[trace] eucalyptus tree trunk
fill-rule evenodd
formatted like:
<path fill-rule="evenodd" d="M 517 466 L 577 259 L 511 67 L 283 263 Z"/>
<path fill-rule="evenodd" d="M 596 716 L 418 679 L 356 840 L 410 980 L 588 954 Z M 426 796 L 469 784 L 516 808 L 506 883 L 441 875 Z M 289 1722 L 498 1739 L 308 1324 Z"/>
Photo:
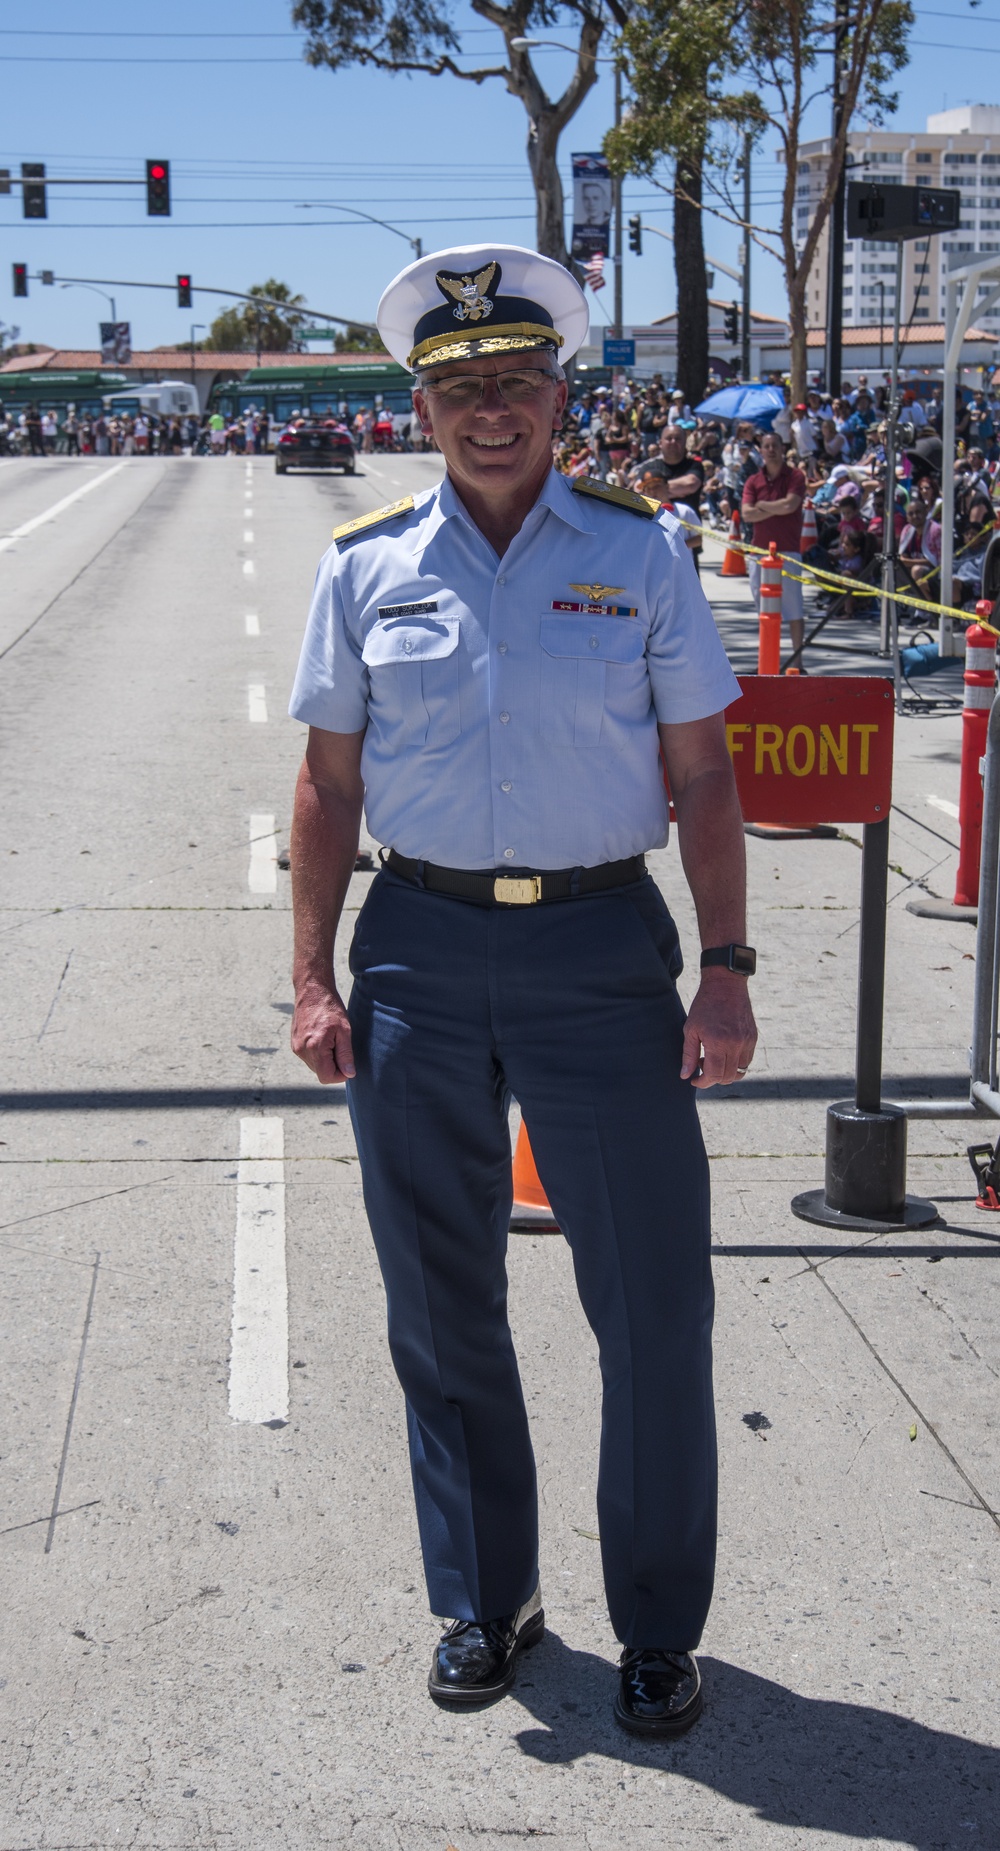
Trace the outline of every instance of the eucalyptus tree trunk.
<path fill-rule="evenodd" d="M 699 150 L 677 160 L 675 171 L 674 204 L 674 254 L 677 291 L 677 386 L 683 390 L 685 402 L 695 405 L 704 397 L 707 382 L 709 353 L 708 310 L 701 204 L 702 194 L 702 174 Z"/>
<path fill-rule="evenodd" d="M 536 247 L 539 253 L 569 268 L 573 268 L 566 242 L 564 193 L 558 163 L 558 153 L 561 125 L 553 109 L 531 110 L 527 104 L 529 116 L 527 156 L 536 198 Z"/>

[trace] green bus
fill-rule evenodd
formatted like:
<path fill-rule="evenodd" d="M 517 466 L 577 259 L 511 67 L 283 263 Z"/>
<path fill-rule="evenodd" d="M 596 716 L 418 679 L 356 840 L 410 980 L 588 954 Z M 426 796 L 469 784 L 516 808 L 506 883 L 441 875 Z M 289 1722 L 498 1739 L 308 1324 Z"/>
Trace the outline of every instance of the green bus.
<path fill-rule="evenodd" d="M 262 367 L 251 371 L 239 380 L 220 381 L 213 386 L 208 409 L 230 420 L 252 409 L 267 413 L 280 427 L 296 412 L 352 418 L 362 408 L 386 407 L 397 420 L 410 415 L 412 375 L 395 361 L 364 358 L 357 362 L 330 360 L 283 367 Z"/>
<path fill-rule="evenodd" d="M 128 376 L 118 371 L 47 371 L 0 374 L 0 404 L 5 412 L 15 417 L 33 405 L 44 411 L 54 411 L 62 420 L 71 405 L 78 417 L 99 415 L 104 408 L 104 395 L 125 389 L 129 383 Z"/>

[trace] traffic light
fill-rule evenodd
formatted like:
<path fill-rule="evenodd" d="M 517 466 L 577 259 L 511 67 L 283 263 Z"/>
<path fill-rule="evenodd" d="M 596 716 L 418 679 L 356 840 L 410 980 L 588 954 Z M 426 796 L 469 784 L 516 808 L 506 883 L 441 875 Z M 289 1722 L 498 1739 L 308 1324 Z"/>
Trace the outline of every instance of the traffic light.
<path fill-rule="evenodd" d="M 21 163 L 22 187 L 22 211 L 24 219 L 43 219 L 47 217 L 47 206 L 45 182 L 45 163 Z"/>
<path fill-rule="evenodd" d="M 169 216 L 171 212 L 169 162 L 160 160 L 146 160 L 146 180 L 147 216 Z"/>
<path fill-rule="evenodd" d="M 628 223 L 629 239 L 629 250 L 636 255 L 642 255 L 642 226 L 641 215 L 630 216 Z"/>
<path fill-rule="evenodd" d="M 190 308 L 192 304 L 192 283 L 190 274 L 178 274 L 177 279 L 177 307 L 182 308 Z"/>
<path fill-rule="evenodd" d="M 26 263 L 13 263 L 12 267 L 13 275 L 13 294 L 15 298 L 28 296 L 28 272 Z"/>
<path fill-rule="evenodd" d="M 737 304 L 734 302 L 724 310 L 723 322 L 725 339 L 731 344 L 736 344 L 739 339 L 739 309 Z"/>

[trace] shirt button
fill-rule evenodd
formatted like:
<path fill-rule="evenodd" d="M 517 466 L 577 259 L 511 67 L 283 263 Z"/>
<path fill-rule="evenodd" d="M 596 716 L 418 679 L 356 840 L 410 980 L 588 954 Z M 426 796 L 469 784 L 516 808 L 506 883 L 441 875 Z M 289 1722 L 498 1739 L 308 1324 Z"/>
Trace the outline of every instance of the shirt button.
<path fill-rule="evenodd" d="M 501 784 L 501 788 L 503 792 L 508 793 L 512 790 L 512 782 L 509 780 L 504 780 Z"/>
<path fill-rule="evenodd" d="M 508 859 L 513 859 L 515 855 L 515 851 L 511 846 L 504 849 L 504 857 Z"/>
<path fill-rule="evenodd" d="M 598 638 L 592 635 L 589 640 L 589 645 L 592 649 L 596 649 L 598 646 Z"/>
<path fill-rule="evenodd" d="M 500 722 L 505 725 L 509 722 L 510 716 L 507 711 L 502 711 L 499 715 Z"/>
<path fill-rule="evenodd" d="M 505 641 L 498 644 L 498 653 L 505 655 L 508 651 L 508 645 Z"/>
<path fill-rule="evenodd" d="M 497 582 L 500 586 L 504 586 L 506 583 L 506 577 L 503 573 L 498 576 Z"/>
<path fill-rule="evenodd" d="M 413 648 L 413 644 L 412 639 L 406 638 L 403 645 L 405 653 L 410 653 Z"/>

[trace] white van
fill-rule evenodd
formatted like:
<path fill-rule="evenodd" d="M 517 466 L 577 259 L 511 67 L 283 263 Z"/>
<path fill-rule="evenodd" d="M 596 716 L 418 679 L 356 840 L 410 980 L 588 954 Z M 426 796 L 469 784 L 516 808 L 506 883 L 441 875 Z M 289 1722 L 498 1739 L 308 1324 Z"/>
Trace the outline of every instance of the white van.
<path fill-rule="evenodd" d="M 165 380 L 105 395 L 103 401 L 105 412 L 116 412 L 133 416 L 140 411 L 162 417 L 200 415 L 197 391 L 189 382 Z"/>

